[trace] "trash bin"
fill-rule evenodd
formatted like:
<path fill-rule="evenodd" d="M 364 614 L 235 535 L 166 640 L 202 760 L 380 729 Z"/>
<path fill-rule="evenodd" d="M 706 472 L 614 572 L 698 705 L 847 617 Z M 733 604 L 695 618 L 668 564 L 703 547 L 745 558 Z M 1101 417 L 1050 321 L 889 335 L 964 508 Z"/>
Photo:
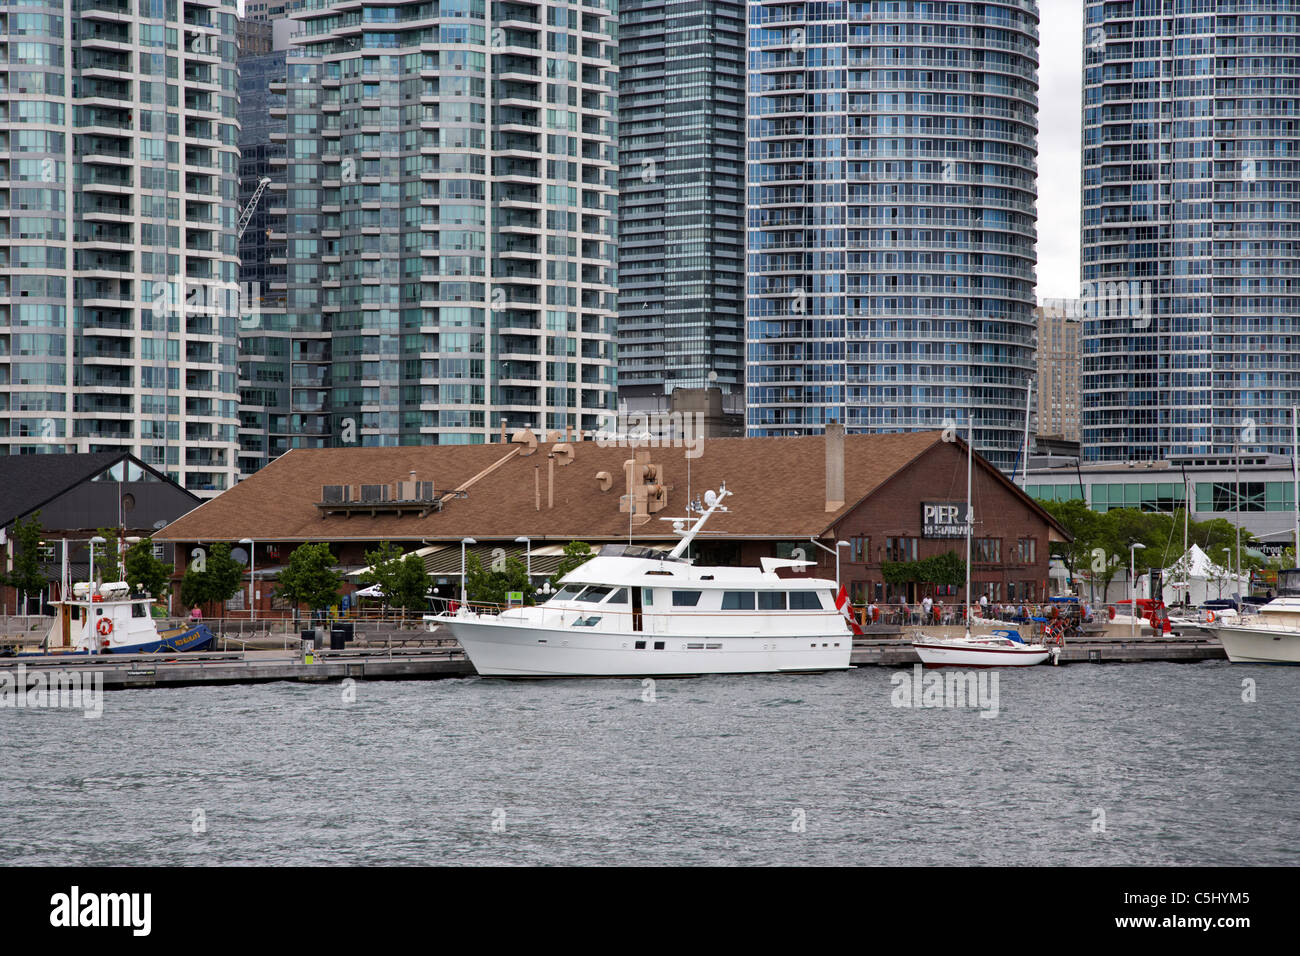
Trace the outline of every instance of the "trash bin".
<path fill-rule="evenodd" d="M 344 650 L 348 636 L 345 624 L 337 623 L 330 627 L 330 650 Z"/>
<path fill-rule="evenodd" d="M 348 621 L 339 621 L 335 626 L 343 630 L 345 636 L 344 638 L 345 642 L 353 642 L 355 638 L 355 626 L 354 622 Z"/>

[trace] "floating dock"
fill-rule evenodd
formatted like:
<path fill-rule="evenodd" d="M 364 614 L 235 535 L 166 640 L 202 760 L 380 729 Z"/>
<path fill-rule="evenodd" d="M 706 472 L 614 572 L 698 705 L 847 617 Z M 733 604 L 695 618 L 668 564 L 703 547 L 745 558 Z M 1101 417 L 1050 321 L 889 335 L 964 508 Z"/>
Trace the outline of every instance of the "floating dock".
<path fill-rule="evenodd" d="M 477 676 L 473 666 L 458 647 L 445 645 L 432 647 L 378 648 L 315 651 L 312 663 L 305 663 L 298 651 L 271 650 L 123 655 L 64 655 L 0 657 L 0 674 L 23 665 L 29 675 L 36 670 L 84 670 L 101 672 L 104 689 L 118 689 L 289 681 L 313 683 L 344 680 L 423 680 Z M 1228 659 L 1221 643 L 1209 638 L 1109 638 L 1065 643 L 1060 663 L 1191 662 Z M 921 662 L 907 639 L 868 639 L 855 642 L 851 660 L 856 667 L 906 667 Z"/>

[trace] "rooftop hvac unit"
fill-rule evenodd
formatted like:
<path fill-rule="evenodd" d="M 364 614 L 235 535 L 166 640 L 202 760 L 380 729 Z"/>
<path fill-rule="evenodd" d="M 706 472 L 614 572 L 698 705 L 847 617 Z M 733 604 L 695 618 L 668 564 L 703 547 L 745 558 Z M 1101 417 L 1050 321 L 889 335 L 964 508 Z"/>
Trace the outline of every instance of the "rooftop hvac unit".
<path fill-rule="evenodd" d="M 327 504 L 338 504 L 345 503 L 351 500 L 350 485 L 323 485 L 322 490 L 321 502 Z"/>
<path fill-rule="evenodd" d="M 389 496 L 389 486 L 385 484 L 362 484 L 360 487 L 360 501 L 363 503 L 378 503 L 387 501 Z"/>

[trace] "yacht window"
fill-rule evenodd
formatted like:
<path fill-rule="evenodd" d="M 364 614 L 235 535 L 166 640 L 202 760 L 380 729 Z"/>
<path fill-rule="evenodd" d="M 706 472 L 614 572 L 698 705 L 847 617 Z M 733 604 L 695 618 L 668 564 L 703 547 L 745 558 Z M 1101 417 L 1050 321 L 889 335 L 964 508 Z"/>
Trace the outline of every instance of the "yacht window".
<path fill-rule="evenodd" d="M 628 592 L 626 588 L 620 588 L 608 599 L 607 604 L 628 604 Z"/>
<path fill-rule="evenodd" d="M 675 590 L 672 592 L 673 598 L 672 600 L 673 606 L 688 607 L 692 607 L 697 605 L 701 595 L 701 591 L 681 591 Z"/>
<path fill-rule="evenodd" d="M 562 601 L 573 600 L 582 590 L 585 585 L 566 584 L 549 599 L 553 601 Z"/>
<path fill-rule="evenodd" d="M 590 586 L 583 591 L 576 600 L 583 602 L 597 603 L 601 601 L 610 594 L 613 588 L 608 586 Z"/>
<path fill-rule="evenodd" d="M 644 606 L 651 606 L 653 603 L 653 597 L 654 591 L 650 588 L 642 588 L 642 598 Z"/>
<path fill-rule="evenodd" d="M 822 605 L 816 591 L 791 591 L 789 595 L 790 604 L 789 605 L 791 610 L 822 610 Z"/>
<path fill-rule="evenodd" d="M 136 603 L 132 605 L 132 618 L 143 618 L 147 617 L 147 613 L 143 604 Z"/>
<path fill-rule="evenodd" d="M 780 591 L 760 591 L 757 595 L 759 610 L 786 610 L 787 606 L 786 601 L 786 592 Z"/>
<path fill-rule="evenodd" d="M 572 625 L 576 627 L 594 627 L 601 619 L 601 617 L 596 615 L 578 618 Z"/>
<path fill-rule="evenodd" d="M 753 610 L 755 606 L 755 599 L 754 592 L 750 591 L 737 592 L 733 591 L 725 591 L 721 606 L 723 610 Z"/>

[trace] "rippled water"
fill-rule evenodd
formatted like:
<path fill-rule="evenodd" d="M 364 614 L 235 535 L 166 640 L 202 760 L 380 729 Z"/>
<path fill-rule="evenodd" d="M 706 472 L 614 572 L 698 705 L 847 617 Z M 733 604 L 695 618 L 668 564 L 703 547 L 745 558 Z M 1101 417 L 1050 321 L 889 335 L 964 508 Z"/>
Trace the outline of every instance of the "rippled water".
<path fill-rule="evenodd" d="M 909 709 L 892 706 L 891 669 L 871 668 L 824 676 L 720 677 L 658 682 L 648 703 L 640 681 L 507 682 L 480 680 L 356 684 L 356 702 L 344 703 L 342 684 L 211 687 L 110 693 L 98 721 L 68 711 L 0 710 L 0 864 L 526 864 L 1297 864 L 1299 765 L 1300 669 L 1206 663 L 1042 667 L 999 674 L 999 715 L 988 720 L 975 709 Z M 1245 678 L 1256 681 L 1256 702 L 1242 702 Z M 194 834 L 195 810 L 202 810 L 207 832 Z"/>

